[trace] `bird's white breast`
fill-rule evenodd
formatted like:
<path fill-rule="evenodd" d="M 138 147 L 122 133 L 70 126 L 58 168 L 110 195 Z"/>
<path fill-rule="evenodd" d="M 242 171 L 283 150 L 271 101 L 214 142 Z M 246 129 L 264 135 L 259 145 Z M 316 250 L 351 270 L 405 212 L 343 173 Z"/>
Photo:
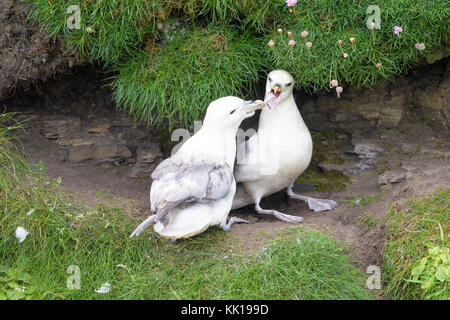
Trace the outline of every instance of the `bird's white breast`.
<path fill-rule="evenodd" d="M 303 120 L 292 97 L 281 103 L 273 110 L 264 109 L 261 114 L 258 132 L 258 143 L 264 149 L 268 150 L 264 158 L 259 160 L 270 166 L 271 170 L 267 170 L 261 174 L 258 180 L 245 183 L 244 181 L 245 188 L 251 194 L 264 197 L 289 186 L 309 165 L 312 155 L 312 141 L 310 133 Z"/>

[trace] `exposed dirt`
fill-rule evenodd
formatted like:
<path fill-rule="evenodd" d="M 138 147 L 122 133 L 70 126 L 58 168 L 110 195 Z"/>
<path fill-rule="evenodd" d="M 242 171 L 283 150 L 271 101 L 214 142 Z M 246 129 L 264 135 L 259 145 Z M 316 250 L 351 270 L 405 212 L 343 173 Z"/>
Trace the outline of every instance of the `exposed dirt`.
<path fill-rule="evenodd" d="M 20 90 L 38 82 L 47 80 L 56 74 L 67 71 L 72 66 L 78 63 L 78 59 L 72 56 L 65 54 L 65 48 L 61 43 L 51 40 L 32 23 L 26 20 L 29 12 L 28 3 L 18 0 L 2 0 L 0 3 L 0 100 L 7 98 Z"/>

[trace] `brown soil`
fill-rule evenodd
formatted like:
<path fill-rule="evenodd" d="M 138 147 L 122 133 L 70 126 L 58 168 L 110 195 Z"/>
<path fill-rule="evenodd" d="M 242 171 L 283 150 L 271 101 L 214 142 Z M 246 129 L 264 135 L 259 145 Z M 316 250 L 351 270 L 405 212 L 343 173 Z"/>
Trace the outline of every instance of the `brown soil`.
<path fill-rule="evenodd" d="M 30 21 L 26 21 L 29 10 L 29 4 L 23 1 L 17 0 L 2 0 L 0 3 L 0 100 L 4 99 L 25 88 L 42 81 L 46 81 L 56 74 L 68 71 L 70 67 L 79 63 L 79 59 L 64 53 L 66 49 L 57 41 L 48 38 L 44 33 L 40 32 L 38 27 Z"/>

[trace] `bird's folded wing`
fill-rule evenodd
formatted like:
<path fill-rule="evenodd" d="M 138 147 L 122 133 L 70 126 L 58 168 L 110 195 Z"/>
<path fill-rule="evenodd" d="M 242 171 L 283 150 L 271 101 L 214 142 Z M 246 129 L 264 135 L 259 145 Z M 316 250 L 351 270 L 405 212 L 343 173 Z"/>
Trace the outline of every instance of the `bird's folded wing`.
<path fill-rule="evenodd" d="M 189 202 L 203 200 L 215 200 L 224 197 L 228 192 L 233 181 L 233 174 L 231 168 L 226 164 L 218 165 L 201 161 L 193 164 L 175 163 L 169 158 L 162 162 L 155 170 L 152 174 L 153 181 L 150 193 L 150 197 L 152 210 L 162 217 L 166 215 L 170 210 L 184 203 Z"/>

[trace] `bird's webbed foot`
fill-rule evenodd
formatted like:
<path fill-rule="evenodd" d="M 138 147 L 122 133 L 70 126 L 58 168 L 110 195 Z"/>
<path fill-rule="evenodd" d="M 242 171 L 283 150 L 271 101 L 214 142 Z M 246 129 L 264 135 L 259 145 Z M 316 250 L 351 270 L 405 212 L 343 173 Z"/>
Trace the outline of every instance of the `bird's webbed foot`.
<path fill-rule="evenodd" d="M 272 215 L 281 220 L 285 222 L 292 223 L 299 223 L 303 221 L 303 218 L 298 216 L 288 215 L 275 210 L 262 209 L 259 204 L 258 202 L 255 206 L 255 211 L 260 214 L 263 214 Z"/>
<path fill-rule="evenodd" d="M 249 221 L 239 218 L 235 217 L 231 217 L 228 222 L 227 224 L 221 225 L 221 228 L 225 231 L 229 231 L 233 223 L 249 223 Z"/>
<path fill-rule="evenodd" d="M 309 209 L 314 211 L 315 212 L 328 211 L 333 209 L 337 207 L 338 205 L 335 201 L 328 199 L 318 199 L 295 194 L 292 189 L 292 184 L 287 190 L 287 194 L 290 198 L 305 201 L 308 205 Z"/>

